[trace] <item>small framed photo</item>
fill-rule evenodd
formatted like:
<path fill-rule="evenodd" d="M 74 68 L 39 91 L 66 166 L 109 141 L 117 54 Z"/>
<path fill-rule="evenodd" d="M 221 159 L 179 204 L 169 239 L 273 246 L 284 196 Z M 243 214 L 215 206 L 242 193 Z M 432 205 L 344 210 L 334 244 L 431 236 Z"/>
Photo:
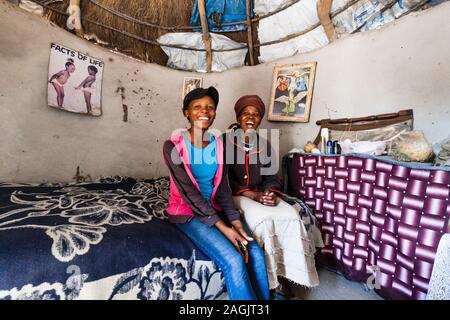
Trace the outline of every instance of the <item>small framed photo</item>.
<path fill-rule="evenodd" d="M 308 62 L 310 63 L 295 64 L 283 66 L 275 66 L 273 74 L 271 95 L 270 100 L 268 117 L 268 121 L 309 122 L 310 111 L 316 70 L 316 62 Z"/>
<path fill-rule="evenodd" d="M 203 79 L 198 77 L 184 77 L 183 86 L 182 99 L 191 91 L 197 88 L 198 88 L 202 87 L 203 81 Z"/>

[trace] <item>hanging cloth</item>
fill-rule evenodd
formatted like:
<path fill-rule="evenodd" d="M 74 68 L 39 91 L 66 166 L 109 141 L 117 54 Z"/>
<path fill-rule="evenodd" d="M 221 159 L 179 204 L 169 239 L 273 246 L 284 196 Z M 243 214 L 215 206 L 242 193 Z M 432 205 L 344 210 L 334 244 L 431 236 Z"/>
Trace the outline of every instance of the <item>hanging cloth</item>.
<path fill-rule="evenodd" d="M 246 25 L 242 24 L 238 25 L 221 27 L 221 24 L 239 21 L 246 21 L 246 0 L 205 0 L 206 11 L 207 19 L 209 27 L 209 31 L 216 32 L 228 32 L 246 30 Z M 201 26 L 198 4 L 198 1 L 196 0 L 192 12 L 190 23 L 191 26 Z M 251 18 L 253 15 L 253 9 L 251 6 Z M 201 31 L 200 30 L 193 30 L 195 31 Z"/>

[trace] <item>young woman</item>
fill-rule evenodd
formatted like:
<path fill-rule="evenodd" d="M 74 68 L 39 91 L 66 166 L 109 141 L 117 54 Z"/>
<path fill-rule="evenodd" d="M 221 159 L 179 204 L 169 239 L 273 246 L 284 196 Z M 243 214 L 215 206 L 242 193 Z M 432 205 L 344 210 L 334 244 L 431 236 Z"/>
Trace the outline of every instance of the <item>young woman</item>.
<path fill-rule="evenodd" d="M 282 287 L 281 293 L 291 295 L 286 279 L 308 287 L 316 286 L 319 282 L 314 260 L 315 246 L 323 246 L 318 229 L 315 237 L 306 228 L 298 211 L 311 213 L 299 200 L 295 203 L 302 208 L 293 206 L 291 200 L 295 199 L 281 193 L 281 185 L 274 172 L 269 172 L 269 168 L 278 157 L 272 150 L 270 143 L 258 135 L 255 130 L 259 127 L 265 112 L 265 106 L 262 100 L 257 95 L 248 95 L 240 98 L 235 105 L 237 123 L 231 126 L 233 130 L 226 132 L 226 146 L 229 182 L 233 193 L 236 207 L 243 211 L 245 219 L 256 241 L 264 248 L 268 270 L 270 290 Z M 315 227 L 308 224 L 308 228 Z M 283 200 L 290 201 L 290 204 Z"/>
<path fill-rule="evenodd" d="M 264 253 L 255 241 L 249 236 L 249 232 L 240 220 L 240 213 L 235 209 L 227 177 L 227 172 L 224 163 L 224 149 L 222 139 L 208 131 L 215 118 L 219 96 L 217 90 L 213 87 L 195 89 L 187 94 L 183 102 L 183 113 L 190 123 L 190 128 L 174 135 L 164 143 L 164 158 L 170 172 L 170 197 L 167 212 L 170 221 L 174 223 L 183 232 L 207 255 L 216 263 L 223 273 L 229 297 L 234 300 L 269 299 L 269 292 Z"/>

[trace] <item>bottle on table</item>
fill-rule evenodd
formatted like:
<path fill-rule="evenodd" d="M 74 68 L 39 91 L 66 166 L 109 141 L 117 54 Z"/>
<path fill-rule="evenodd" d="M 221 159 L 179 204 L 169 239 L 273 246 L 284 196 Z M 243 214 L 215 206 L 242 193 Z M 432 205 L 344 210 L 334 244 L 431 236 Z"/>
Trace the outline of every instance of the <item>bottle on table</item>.
<path fill-rule="evenodd" d="M 333 145 L 333 141 L 331 140 L 329 140 L 327 141 L 326 154 L 334 154 Z"/>

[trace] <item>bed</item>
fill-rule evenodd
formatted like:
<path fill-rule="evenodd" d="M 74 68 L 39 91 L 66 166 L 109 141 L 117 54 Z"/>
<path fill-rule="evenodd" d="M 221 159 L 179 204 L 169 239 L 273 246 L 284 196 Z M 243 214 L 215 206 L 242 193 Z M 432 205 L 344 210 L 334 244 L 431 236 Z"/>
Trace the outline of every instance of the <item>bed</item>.
<path fill-rule="evenodd" d="M 227 295 L 222 275 L 213 262 L 194 246 L 187 237 L 167 221 L 164 211 L 169 193 L 169 179 L 165 177 L 138 181 L 129 177 L 117 176 L 104 178 L 92 183 L 46 184 L 0 184 L 0 300 L 33 299 L 52 299 L 63 300 L 86 299 L 136 299 L 143 300 L 166 299 L 221 299 Z"/>

